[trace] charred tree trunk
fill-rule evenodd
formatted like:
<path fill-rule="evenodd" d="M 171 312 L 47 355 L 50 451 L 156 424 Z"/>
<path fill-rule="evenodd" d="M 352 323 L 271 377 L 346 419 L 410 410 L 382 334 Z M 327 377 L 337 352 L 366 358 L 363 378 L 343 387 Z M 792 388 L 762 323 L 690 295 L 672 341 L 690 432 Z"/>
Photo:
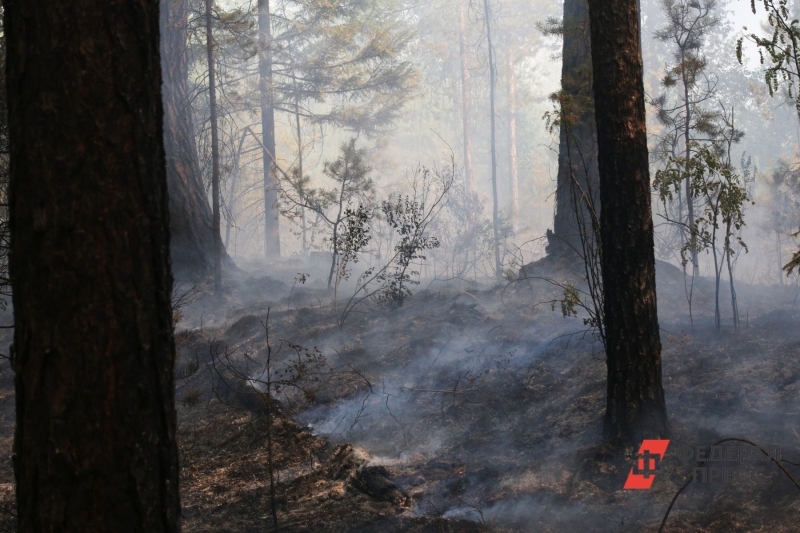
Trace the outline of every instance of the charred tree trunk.
<path fill-rule="evenodd" d="M 574 252 L 582 250 L 581 233 L 588 236 L 592 230 L 587 226 L 592 217 L 584 202 L 577 203 L 582 213 L 576 213 L 573 198 L 582 196 L 576 188 L 591 192 L 594 206 L 598 206 L 599 177 L 597 166 L 597 130 L 595 121 L 594 100 L 592 92 L 592 72 L 588 0 L 565 0 L 563 23 L 562 75 L 560 101 L 562 116 L 560 131 L 556 201 L 553 233 L 555 238 L 548 249 L 550 253 Z M 579 227 L 579 221 L 583 221 L 583 227 Z"/>
<path fill-rule="evenodd" d="M 206 46 L 209 82 L 209 97 L 211 132 L 212 164 L 212 230 L 214 245 L 213 253 L 214 281 L 214 288 L 216 293 L 220 293 L 222 289 L 221 266 L 222 246 L 220 230 L 220 187 L 219 150 L 216 96 L 216 78 L 212 26 L 212 0 L 206 0 L 205 4 L 206 30 Z"/>
<path fill-rule="evenodd" d="M 465 188 L 467 192 L 472 192 L 474 186 L 473 175 L 472 152 L 471 109 L 471 98 L 470 75 L 468 65 L 466 25 L 466 7 L 463 2 L 459 4 L 459 36 L 461 69 L 462 109 L 464 156 Z"/>
<path fill-rule="evenodd" d="M 188 15 L 187 0 L 161 0 L 160 7 L 162 75 L 163 79 L 164 136 L 169 194 L 172 266 L 176 277 L 199 281 L 212 273 L 214 252 L 213 221 L 204 186 L 202 182 L 187 86 L 188 75 L 187 36 Z"/>
<path fill-rule="evenodd" d="M 179 532 L 178 468 L 173 373 L 175 355 L 170 298 L 168 186 L 163 143 L 158 1 L 77 0 L 47 4 L 18 0 L 4 2 L 7 40 L 11 154 L 11 232 L 14 248 L 11 263 L 15 322 L 14 355 L 16 414 L 14 457 L 19 532 Z"/>
<path fill-rule="evenodd" d="M 265 238 L 265 254 L 266 258 L 280 257 L 279 215 L 277 206 L 278 196 L 278 187 L 275 176 L 276 150 L 274 108 L 274 98 L 272 52 L 271 20 L 269 0 L 258 0 L 259 54 L 259 81 L 262 133 L 263 179 L 264 194 Z"/>
<path fill-rule="evenodd" d="M 642 438 L 652 439 L 667 437 L 669 432 L 662 380 L 661 349 L 656 303 L 655 264 L 643 82 L 639 13 L 636 0 L 590 0 L 592 62 L 598 141 L 598 158 L 600 178 L 602 266 L 608 379 L 604 435 L 611 443 L 637 447 Z"/>
<path fill-rule="evenodd" d="M 518 213 L 519 192 L 518 179 L 518 162 L 516 140 L 516 90 L 514 66 L 514 58 L 513 51 L 509 48 L 508 57 L 508 87 L 509 91 L 508 95 L 509 115 L 508 119 L 509 129 L 509 163 L 510 185 L 510 213 L 512 225 L 516 231 Z"/>
<path fill-rule="evenodd" d="M 493 205 L 493 229 L 494 245 L 495 267 L 495 276 L 498 281 L 502 280 L 502 267 L 500 255 L 499 229 L 499 212 L 497 182 L 496 132 L 495 100 L 496 80 L 496 68 L 491 30 L 491 19 L 490 0 L 484 0 L 484 11 L 487 36 L 487 45 L 489 69 L 490 93 L 490 119 L 491 141 L 491 166 Z"/>

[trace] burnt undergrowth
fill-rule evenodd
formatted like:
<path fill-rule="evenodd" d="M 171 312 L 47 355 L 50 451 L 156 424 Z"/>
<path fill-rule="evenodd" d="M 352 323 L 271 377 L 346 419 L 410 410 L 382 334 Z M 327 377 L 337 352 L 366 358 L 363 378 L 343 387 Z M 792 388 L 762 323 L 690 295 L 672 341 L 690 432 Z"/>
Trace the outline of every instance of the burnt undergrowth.
<path fill-rule="evenodd" d="M 548 303 L 563 297 L 562 287 L 541 277 L 579 285 L 564 260 L 550 260 L 503 287 L 434 284 L 416 293 L 398 310 L 375 306 L 354 314 L 341 329 L 323 291 L 306 286 L 291 291 L 274 281 L 244 280 L 214 304 L 206 294 L 181 312 L 177 391 L 184 532 L 271 531 L 273 495 L 280 531 L 632 531 L 656 532 L 672 497 L 692 474 L 692 465 L 669 451 L 650 491 L 621 490 L 634 459 L 602 444 L 601 433 L 605 394 L 605 363 L 601 345 L 584 323 L 582 311 L 566 318 Z M 695 286 L 695 322 L 692 331 L 681 289 L 685 279 L 678 268 L 658 264 L 659 309 L 662 328 L 664 382 L 672 432 L 671 451 L 681 446 L 707 446 L 726 437 L 743 437 L 764 446 L 780 445 L 784 459 L 800 463 L 800 335 L 795 326 L 800 318 L 791 290 L 744 285 L 738 289 L 743 318 L 741 331 L 714 332 L 712 285 L 700 279 Z M 664 532 L 794 531 L 800 518 L 799 491 L 770 461 L 729 465 L 748 475 L 728 482 L 689 485 L 675 502 Z M 249 394 L 247 376 L 263 381 L 266 311 L 274 347 L 284 342 L 324 355 L 324 372 L 302 394 L 274 391 L 272 419 L 268 421 L 261 396 Z M 0 381 L 0 419 L 4 425 L 0 471 L 0 531 L 13 528 L 13 478 L 10 459 L 13 429 L 13 378 L 5 363 Z M 226 392 L 215 387 L 214 353 L 236 365 Z M 267 430 L 270 423 L 273 448 L 270 462 Z M 273 467 L 274 495 L 270 489 L 269 464 Z M 273 364 L 285 366 L 280 354 Z M 799 467 L 786 465 L 796 476 Z"/>
<path fill-rule="evenodd" d="M 407 531 L 431 526 L 494 531 L 656 531 L 673 495 L 692 473 L 692 465 L 668 454 L 651 491 L 621 490 L 634 458 L 606 447 L 600 440 L 605 393 L 605 363 L 601 345 L 580 316 L 566 318 L 547 303 L 562 298 L 564 284 L 580 284 L 580 272 L 572 273 L 567 260 L 527 268 L 513 283 L 495 288 L 464 284 L 418 291 L 398 310 L 375 306 L 355 315 L 340 329 L 322 292 L 295 288 L 290 307 L 279 299 L 258 301 L 251 292 L 249 305 L 229 309 L 222 326 L 194 334 L 181 351 L 207 351 L 209 341 L 224 342 L 230 352 L 244 351 L 263 334 L 262 313 L 271 305 L 270 324 L 275 335 L 323 353 L 331 370 L 319 383 L 312 398 L 277 398 L 281 424 L 291 424 L 324 452 L 304 456 L 307 470 L 278 458 L 280 519 L 287 531 L 318 530 L 309 525 L 325 506 L 338 506 L 327 526 L 332 531 Z M 707 446 L 723 437 L 738 436 L 766 445 L 781 445 L 784 457 L 800 459 L 800 410 L 796 401 L 800 379 L 800 334 L 792 327 L 800 316 L 789 291 L 768 287 L 741 287 L 742 331 L 714 331 L 711 287 L 704 279 L 696 282 L 694 308 L 712 312 L 696 313 L 692 328 L 682 294 L 683 272 L 660 262 L 658 280 L 665 383 L 674 446 Z M 665 531 L 792 531 L 800 515 L 797 490 L 769 463 L 735 465 L 751 477 L 726 483 L 689 486 L 672 511 Z M 182 411 L 181 420 L 211 416 L 204 413 L 238 412 L 243 419 L 258 418 L 244 405 L 222 406 L 207 390 L 203 409 Z M 339 452 L 355 453 L 350 473 L 341 479 L 329 474 Z M 315 495 L 315 486 L 324 487 L 326 505 L 318 498 L 290 499 L 294 491 Z M 207 363 L 188 381 L 205 382 L 212 375 Z M 278 436 L 278 447 L 297 445 Z M 266 500 L 262 493 L 260 504 L 265 517 Z"/>

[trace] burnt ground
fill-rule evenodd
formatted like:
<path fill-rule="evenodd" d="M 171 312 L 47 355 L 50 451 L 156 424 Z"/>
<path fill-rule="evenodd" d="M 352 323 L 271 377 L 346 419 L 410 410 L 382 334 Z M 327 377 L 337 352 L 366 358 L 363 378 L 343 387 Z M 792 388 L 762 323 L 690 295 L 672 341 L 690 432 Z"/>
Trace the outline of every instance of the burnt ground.
<path fill-rule="evenodd" d="M 325 359 L 295 387 L 285 386 L 275 398 L 276 419 L 271 430 L 278 516 L 282 531 L 430 531 L 655 532 L 675 492 L 691 476 L 693 463 L 675 455 L 680 446 L 708 446 L 725 437 L 742 437 L 765 446 L 780 445 L 783 459 L 800 464 L 800 333 L 794 288 L 739 285 L 743 330 L 731 330 L 728 293 L 722 292 L 723 332 L 713 329 L 713 286 L 704 279 L 694 289 L 694 329 L 689 323 L 681 271 L 659 263 L 659 311 L 662 328 L 664 383 L 672 432 L 670 448 L 650 491 L 622 490 L 634 455 L 605 448 L 600 438 L 605 394 L 605 367 L 602 350 L 579 316 L 563 318 L 558 302 L 562 291 L 544 280 L 528 279 L 500 288 L 435 284 L 422 288 L 398 311 L 379 304 L 362 307 L 339 329 L 334 306 L 319 289 L 292 284 L 293 273 L 281 281 L 242 277 L 223 300 L 207 296 L 182 310 L 187 333 L 180 335 L 177 391 L 184 532 L 240 532 L 271 531 L 267 418 L 262 397 L 211 355 L 226 351 L 233 367 L 256 379 L 266 355 L 263 324 L 268 307 L 273 368 L 282 368 L 296 352 L 285 347 L 277 354 L 281 339 L 319 351 Z M 732 481 L 690 485 L 674 505 L 665 532 L 797 532 L 800 521 L 800 490 L 769 460 L 729 465 L 741 475 Z M 10 531 L 13 524 L 13 479 L 10 462 L 13 421 L 13 380 L 5 362 L 0 380 L 0 531 Z M 526 273 L 573 282 L 568 265 L 543 263 Z M 785 463 L 787 470 L 800 479 L 800 467 Z"/>

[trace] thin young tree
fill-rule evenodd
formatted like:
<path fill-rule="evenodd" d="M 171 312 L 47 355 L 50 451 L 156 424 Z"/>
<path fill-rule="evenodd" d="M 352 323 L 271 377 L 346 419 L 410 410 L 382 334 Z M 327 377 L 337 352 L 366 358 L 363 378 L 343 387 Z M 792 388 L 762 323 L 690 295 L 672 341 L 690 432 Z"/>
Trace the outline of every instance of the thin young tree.
<path fill-rule="evenodd" d="M 212 230 L 214 245 L 213 253 L 214 281 L 214 288 L 216 293 L 220 293 L 222 289 L 221 267 L 222 247 L 220 228 L 220 174 L 217 108 L 217 93 L 214 50 L 212 0 L 205 0 L 206 44 L 206 50 L 208 70 L 212 160 Z"/>
<path fill-rule="evenodd" d="M 491 142 L 490 146 L 491 158 L 491 176 L 493 207 L 493 230 L 494 244 L 495 276 L 498 281 L 502 280 L 502 267 L 500 254 L 499 219 L 499 208 L 497 184 L 496 124 L 495 103 L 496 79 L 496 65 L 494 49 L 492 39 L 492 18 L 490 0 L 484 0 L 484 17 L 486 33 L 489 74 L 490 100 L 490 128 Z"/>
<path fill-rule="evenodd" d="M 467 3 L 462 0 L 458 6 L 459 28 L 459 49 L 461 92 L 461 110 L 464 158 L 464 178 L 465 188 L 468 193 L 472 193 L 473 187 L 472 136 L 471 123 L 472 119 L 471 104 L 472 100 L 471 91 L 467 37 Z"/>
<path fill-rule="evenodd" d="M 5 0 L 11 163 L 10 215 L 13 246 L 11 269 L 15 321 L 13 363 L 15 374 L 16 427 L 14 441 L 14 464 L 19 532 L 147 531 L 175 533 L 179 531 L 178 463 L 173 374 L 175 355 L 172 323 L 167 178 L 162 132 L 161 68 L 159 58 L 159 1 L 81 0 L 41 3 L 18 0 Z"/>
<path fill-rule="evenodd" d="M 517 146 L 517 125 L 515 60 L 514 50 L 510 47 L 507 54 L 508 82 L 508 148 L 509 162 L 510 194 L 511 198 L 510 205 L 510 217 L 513 227 L 516 228 L 518 222 L 519 206 L 519 180 Z"/>
<path fill-rule="evenodd" d="M 705 110 L 704 105 L 716 97 L 716 78 L 707 73 L 707 61 L 703 51 L 707 34 L 721 23 L 716 13 L 716 0 L 661 0 L 662 11 L 667 18 L 667 23 L 655 32 L 656 39 L 672 46 L 674 64 L 668 65 L 662 84 L 667 91 L 674 90 L 677 94 L 677 101 L 668 101 L 666 92 L 651 101 L 656 109 L 659 122 L 664 126 L 664 133 L 659 137 L 656 149 L 656 158 L 663 160 L 682 152 L 685 162 L 691 159 L 691 147 L 703 142 L 712 142 L 717 136 L 716 112 Z M 691 192 L 690 176 L 687 169 L 684 177 L 683 194 L 677 196 L 679 225 L 682 245 L 686 242 L 686 229 L 695 223 L 695 200 Z M 691 249 L 692 277 L 699 277 L 698 249 Z M 683 223 L 683 205 L 684 201 L 686 205 L 686 222 Z"/>
<path fill-rule="evenodd" d="M 669 432 L 662 380 L 661 349 L 656 305 L 654 244 L 645 112 L 638 0 L 589 0 L 594 96 L 598 138 L 598 158 L 600 179 L 602 272 L 604 293 L 604 313 L 608 378 L 604 436 L 611 443 L 627 447 L 638 446 L 640 439 L 666 438 Z"/>

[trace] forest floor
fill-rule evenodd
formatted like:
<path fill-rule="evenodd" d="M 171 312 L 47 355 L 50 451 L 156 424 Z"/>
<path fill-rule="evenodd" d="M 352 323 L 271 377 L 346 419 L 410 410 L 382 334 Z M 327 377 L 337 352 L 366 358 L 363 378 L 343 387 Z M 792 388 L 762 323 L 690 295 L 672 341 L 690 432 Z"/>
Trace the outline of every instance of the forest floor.
<path fill-rule="evenodd" d="M 675 492 L 691 477 L 694 464 L 675 454 L 683 446 L 708 446 L 725 437 L 742 437 L 766 447 L 779 445 L 784 460 L 800 463 L 800 332 L 795 287 L 738 286 L 743 328 L 737 333 L 730 328 L 729 293 L 722 292 L 724 330 L 718 334 L 713 328 L 713 284 L 704 279 L 694 286 L 694 328 L 690 327 L 681 270 L 662 263 L 658 266 L 659 314 L 662 331 L 664 385 L 672 433 L 667 455 L 649 491 L 622 490 L 634 456 L 605 448 L 601 436 L 605 396 L 605 365 L 601 348 L 579 317 L 562 317 L 559 288 L 538 277 L 575 282 L 572 265 L 545 262 L 526 271 L 530 278 L 503 287 L 424 285 L 398 310 L 374 303 L 360 308 L 339 328 L 337 308 L 314 281 L 291 285 L 300 265 L 272 265 L 271 279 L 240 275 L 221 299 L 200 292 L 187 298 L 179 334 L 177 401 L 184 532 L 242 532 L 271 531 L 269 445 L 271 439 L 277 514 L 281 532 L 381 532 L 656 532 Z M 725 464 L 737 472 L 736 479 L 703 484 L 692 483 L 676 501 L 664 532 L 795 532 L 800 521 L 800 491 L 772 461 L 753 461 Z M 13 378 L 5 362 L 0 377 L 0 532 L 13 529 L 13 477 L 10 463 L 13 426 Z M 302 375 L 279 390 L 271 425 L 256 384 L 267 355 L 264 324 L 269 324 L 272 367 Z M 800 468 L 787 462 L 783 465 L 797 480 Z M 298 353 L 307 366 L 293 365 Z M 265 265 L 252 264 L 246 270 L 261 270 Z"/>

